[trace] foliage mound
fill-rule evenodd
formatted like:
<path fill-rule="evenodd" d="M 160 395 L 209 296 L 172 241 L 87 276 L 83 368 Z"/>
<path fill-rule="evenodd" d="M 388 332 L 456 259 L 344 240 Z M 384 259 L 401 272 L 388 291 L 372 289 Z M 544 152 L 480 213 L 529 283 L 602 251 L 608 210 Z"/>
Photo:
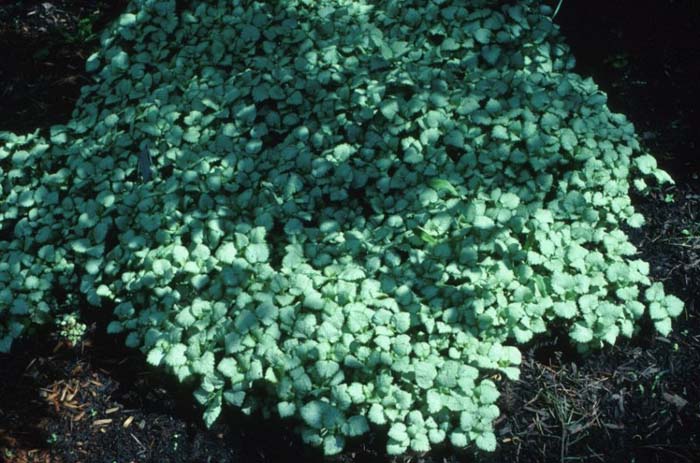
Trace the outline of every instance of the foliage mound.
<path fill-rule="evenodd" d="M 102 35 L 101 49 L 86 61 L 95 83 L 85 86 L 71 121 L 45 136 L 2 133 L 0 165 L 0 350 L 8 352 L 14 338 L 73 309 L 79 296 L 93 305 L 115 309 L 109 332 L 125 332 L 127 345 L 141 349 L 152 365 L 162 365 L 183 381 L 194 380 L 207 424 L 217 419 L 223 402 L 251 411 L 297 418 L 303 439 L 331 454 L 341 451 L 346 438 L 365 434 L 371 426 L 388 429 L 388 452 L 424 451 L 443 441 L 493 451 L 498 377 L 517 378 L 521 355 L 515 346 L 555 327 L 566 330 L 582 351 L 633 335 L 645 311 L 664 335 L 684 305 L 648 278 L 648 264 L 635 258 L 636 250 L 620 228 L 644 224 L 627 196 L 631 184 L 644 191 L 646 180 L 671 181 L 641 149 L 630 122 L 606 107 L 606 97 L 592 81 L 572 73 L 573 60 L 549 18 L 550 10 L 533 2 L 292 0 L 283 2 L 195 1 L 180 12 L 174 1 L 134 0 L 126 13 Z"/>

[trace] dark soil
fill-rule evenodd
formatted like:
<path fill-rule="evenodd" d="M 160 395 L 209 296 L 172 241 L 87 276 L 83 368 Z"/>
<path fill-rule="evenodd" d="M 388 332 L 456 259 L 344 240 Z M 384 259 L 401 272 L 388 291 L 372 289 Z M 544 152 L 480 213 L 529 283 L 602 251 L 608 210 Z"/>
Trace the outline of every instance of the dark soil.
<path fill-rule="evenodd" d="M 501 415 L 497 424 L 500 446 L 494 454 L 483 455 L 439 449 L 427 455 L 408 455 L 395 461 L 438 462 L 700 462 L 700 162 L 698 158 L 698 102 L 700 98 L 700 4 L 694 0 L 583 1 L 565 0 L 556 19 L 578 59 L 577 73 L 593 77 L 609 95 L 609 106 L 631 118 L 647 146 L 678 184 L 634 200 L 649 222 L 642 230 L 629 231 L 643 258 L 650 263 L 654 277 L 687 303 L 669 338 L 660 337 L 647 325 L 636 339 L 584 357 L 573 355 L 567 343 L 559 338 L 531 346 L 525 352 L 521 381 L 502 384 Z M 0 462 L 247 462 L 274 462 L 321 461 L 321 455 L 301 444 L 288 423 L 230 412 L 210 430 L 205 429 L 188 390 L 144 363 L 140 354 L 122 347 L 122 339 L 104 335 L 105 314 L 84 313 L 93 324 L 84 343 L 73 348 L 45 334 L 18 344 L 12 356 L 0 355 Z M 0 129 L 21 132 L 67 122 L 85 82 L 84 61 L 99 45 L 94 34 L 123 10 L 126 2 L 94 0 L 48 2 L 8 0 L 0 2 Z M 392 462 L 384 453 L 382 437 L 370 437 L 352 444 L 337 462 Z"/>
<path fill-rule="evenodd" d="M 85 61 L 99 46 L 99 32 L 126 8 L 127 0 L 56 0 L 49 1 L 35 0 L 0 0 L 0 130 L 8 130 L 16 132 L 28 132 L 40 127 L 46 128 L 53 124 L 68 122 L 82 86 L 91 82 L 85 71 Z"/>

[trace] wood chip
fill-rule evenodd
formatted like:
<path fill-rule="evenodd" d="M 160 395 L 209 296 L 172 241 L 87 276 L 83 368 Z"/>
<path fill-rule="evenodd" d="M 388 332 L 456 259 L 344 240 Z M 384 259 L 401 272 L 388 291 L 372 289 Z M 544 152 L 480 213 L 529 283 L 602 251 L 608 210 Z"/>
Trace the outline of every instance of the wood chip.
<path fill-rule="evenodd" d="M 625 429 L 623 425 L 619 425 L 611 423 L 603 423 L 603 426 L 606 428 L 614 430 L 621 430 Z"/>
<path fill-rule="evenodd" d="M 128 428 L 131 424 L 133 422 L 134 418 L 133 416 L 129 416 L 123 423 L 123 428 Z"/>
<path fill-rule="evenodd" d="M 145 451 L 146 447 L 133 433 L 130 433 L 131 436 Z"/>
<path fill-rule="evenodd" d="M 111 414 L 116 412 L 119 411 L 120 408 L 118 407 L 114 407 L 107 409 L 105 412 L 105 414 Z"/>
<path fill-rule="evenodd" d="M 113 421 L 111 418 L 107 418 L 109 419 L 102 419 L 96 420 L 93 422 L 93 426 L 101 426 L 109 424 Z"/>
<path fill-rule="evenodd" d="M 68 401 L 72 401 L 75 397 L 76 396 L 78 391 L 77 390 L 75 391 L 70 393 L 66 396 L 66 400 Z"/>
<path fill-rule="evenodd" d="M 676 394 L 672 394 L 664 392 L 662 395 L 663 399 L 681 409 L 687 405 L 688 401 L 682 397 Z"/>
<path fill-rule="evenodd" d="M 33 358 L 26 367 L 25 370 L 25 372 L 29 370 L 34 364 L 37 360 L 37 358 Z"/>

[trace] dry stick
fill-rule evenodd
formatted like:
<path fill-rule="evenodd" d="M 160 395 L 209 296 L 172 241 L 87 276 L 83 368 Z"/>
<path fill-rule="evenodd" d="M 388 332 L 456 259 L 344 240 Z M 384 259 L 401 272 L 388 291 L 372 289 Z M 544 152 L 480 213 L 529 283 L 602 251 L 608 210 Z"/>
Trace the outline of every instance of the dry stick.
<path fill-rule="evenodd" d="M 147 447 L 132 433 L 130 433 L 131 436 L 137 443 L 142 449 L 142 451 L 146 451 L 147 449 Z"/>
<path fill-rule="evenodd" d="M 558 13 L 563 3 L 563 0 L 559 0 L 558 4 L 552 16 L 552 19 L 554 19 Z"/>

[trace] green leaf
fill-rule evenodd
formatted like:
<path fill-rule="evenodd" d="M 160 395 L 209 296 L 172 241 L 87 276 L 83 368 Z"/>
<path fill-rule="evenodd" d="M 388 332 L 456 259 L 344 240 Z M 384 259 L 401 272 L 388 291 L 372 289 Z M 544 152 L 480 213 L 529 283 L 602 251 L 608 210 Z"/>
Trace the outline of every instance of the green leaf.
<path fill-rule="evenodd" d="M 387 455 L 400 455 L 404 453 L 408 447 L 409 441 L 403 442 L 399 442 L 390 439 L 387 445 Z"/>
<path fill-rule="evenodd" d="M 227 137 L 233 137 L 237 136 L 239 132 L 238 131 L 235 125 L 231 123 L 227 123 L 222 126 L 222 134 L 226 136 Z"/>
<path fill-rule="evenodd" d="M 645 292 L 645 296 L 648 302 L 662 302 L 665 296 L 663 285 L 658 282 L 654 282 Z"/>
<path fill-rule="evenodd" d="M 399 110 L 399 106 L 397 101 L 392 99 L 393 100 L 386 100 L 382 102 L 380 106 L 380 110 L 384 117 L 389 120 L 393 120 L 396 116 Z"/>
<path fill-rule="evenodd" d="M 491 452 L 495 451 L 496 447 L 497 447 L 497 443 L 495 435 L 491 432 L 485 432 L 477 436 L 476 441 L 476 446 L 480 449 L 484 451 Z"/>
<path fill-rule="evenodd" d="M 187 363 L 187 359 L 185 355 L 187 348 L 184 344 L 178 343 L 170 347 L 164 359 L 166 364 L 171 367 L 177 367 L 183 365 Z"/>
<path fill-rule="evenodd" d="M 370 406 L 367 416 L 369 420 L 373 423 L 378 425 L 382 425 L 386 423 L 386 418 L 383 411 L 383 407 L 380 405 L 375 403 Z"/>
<path fill-rule="evenodd" d="M 657 331 L 663 336 L 668 336 L 672 330 L 672 323 L 670 318 L 663 318 L 654 322 L 654 325 Z"/>
<path fill-rule="evenodd" d="M 635 319 L 639 318 L 643 315 L 645 308 L 644 304 L 643 304 L 638 301 L 630 301 L 625 304 L 626 309 L 633 315 Z"/>
<path fill-rule="evenodd" d="M 452 130 L 445 135 L 443 139 L 444 144 L 458 148 L 465 148 L 465 139 L 464 135 L 461 131 L 457 130 Z"/>
<path fill-rule="evenodd" d="M 408 331 L 411 325 L 411 318 L 409 313 L 398 313 L 393 316 L 393 322 L 396 329 L 398 333 L 404 333 Z"/>
<path fill-rule="evenodd" d="M 367 420 L 364 416 L 356 415 L 348 418 L 346 422 L 343 426 L 343 433 L 349 437 L 353 437 L 361 435 L 367 433 L 369 430 L 369 426 Z"/>
<path fill-rule="evenodd" d="M 634 164 L 643 174 L 648 175 L 652 174 L 657 168 L 657 164 L 656 160 L 653 156 L 646 154 L 638 156 L 633 160 Z"/>
<path fill-rule="evenodd" d="M 429 181 L 430 187 L 439 192 L 446 192 L 452 195 L 452 196 L 459 197 L 459 193 L 453 185 L 446 179 L 434 178 Z"/>
<path fill-rule="evenodd" d="M 196 321 L 196 319 L 193 315 L 189 307 L 185 307 L 175 317 L 176 322 L 181 326 L 185 327 L 189 327 L 193 325 Z"/>
<path fill-rule="evenodd" d="M 215 358 L 213 352 L 204 352 L 200 358 L 192 362 L 191 366 L 194 372 L 198 373 L 203 376 L 211 375 L 214 371 Z"/>
<path fill-rule="evenodd" d="M 507 140 L 509 139 L 509 135 L 507 130 L 504 126 L 497 125 L 493 127 L 492 132 L 492 137 L 497 140 Z"/>
<path fill-rule="evenodd" d="M 593 338 L 593 334 L 592 330 L 588 327 L 581 323 L 575 323 L 572 329 L 569 334 L 574 341 L 578 343 L 584 344 L 590 342 Z"/>
<path fill-rule="evenodd" d="M 339 366 L 336 362 L 328 360 L 321 360 L 316 363 L 316 370 L 319 376 L 324 379 L 328 379 L 333 377 L 339 370 Z"/>
<path fill-rule="evenodd" d="M 112 57 L 111 62 L 111 66 L 119 70 L 124 71 L 128 70 L 129 66 L 129 57 L 124 51 L 120 51 Z"/>
<path fill-rule="evenodd" d="M 337 162 L 344 162 L 351 158 L 351 156 L 357 151 L 354 147 L 346 143 L 343 143 L 336 146 L 333 151 L 333 155 Z"/>
<path fill-rule="evenodd" d="M 188 261 L 189 255 L 188 249 L 181 245 L 177 245 L 173 247 L 172 253 L 174 261 L 182 265 Z"/>
<path fill-rule="evenodd" d="M 153 270 L 156 275 L 160 276 L 164 275 L 169 272 L 172 268 L 172 266 L 168 260 L 162 259 L 156 259 L 153 263 Z"/>
<path fill-rule="evenodd" d="M 215 254 L 216 258 L 221 262 L 225 264 L 232 264 L 235 260 L 237 256 L 237 250 L 234 243 L 230 242 L 225 242 L 218 248 Z"/>
<path fill-rule="evenodd" d="M 267 85 L 260 85 L 255 87 L 254 86 L 252 93 L 254 101 L 259 102 L 266 100 L 269 96 L 269 89 Z"/>
<path fill-rule="evenodd" d="M 389 438 L 400 443 L 404 443 L 407 445 L 410 441 L 405 424 L 399 422 L 395 422 L 390 428 L 388 434 Z"/>
<path fill-rule="evenodd" d="M 342 417 L 336 408 L 329 404 L 318 400 L 314 400 L 304 405 L 300 410 L 301 416 L 305 423 L 309 426 L 316 429 L 327 428 L 332 427 L 338 424 Z"/>
<path fill-rule="evenodd" d="M 439 413 L 443 408 L 443 403 L 441 395 L 434 389 L 427 390 L 426 399 L 428 410 L 431 414 Z M 441 384 L 440 377 L 436 383 Z"/>
<path fill-rule="evenodd" d="M 217 369 L 221 374 L 228 378 L 233 378 L 238 376 L 237 362 L 232 358 L 224 358 L 218 363 Z"/>
<path fill-rule="evenodd" d="M 483 28 L 478 28 L 474 33 L 474 37 L 476 41 L 482 44 L 488 44 L 491 40 L 491 31 L 487 29 Z"/>
<path fill-rule="evenodd" d="M 578 141 L 576 135 L 571 129 L 565 128 L 560 131 L 560 142 L 562 147 L 567 150 L 571 151 L 578 145 Z"/>
<path fill-rule="evenodd" d="M 554 312 L 559 316 L 566 319 L 571 319 L 577 314 L 577 310 L 576 303 L 571 301 L 566 301 L 564 302 L 556 302 L 553 307 Z"/>
<path fill-rule="evenodd" d="M 259 40 L 260 36 L 260 32 L 258 28 L 250 24 L 247 24 L 243 26 L 241 33 L 241 37 L 244 41 L 251 42 L 255 42 Z"/>
<path fill-rule="evenodd" d="M 664 299 L 664 304 L 669 317 L 678 317 L 682 313 L 684 309 L 684 302 L 675 296 L 671 295 L 666 295 Z"/>
<path fill-rule="evenodd" d="M 110 114 L 105 118 L 104 122 L 106 126 L 110 128 L 115 126 L 118 122 L 119 120 L 119 116 L 115 114 Z"/>
<path fill-rule="evenodd" d="M 262 140 L 258 139 L 251 139 L 246 143 L 245 150 L 246 153 L 252 155 L 259 153 L 262 150 L 263 144 Z"/>
<path fill-rule="evenodd" d="M 639 213 L 635 213 L 627 219 L 627 222 L 629 226 L 635 228 L 639 228 L 644 225 L 645 221 L 644 217 L 640 214 Z"/>
<path fill-rule="evenodd" d="M 450 441 L 453 446 L 457 448 L 465 448 L 468 444 L 468 438 L 464 433 L 460 432 L 452 432 L 450 435 Z"/>
<path fill-rule="evenodd" d="M 154 366 L 159 366 L 164 357 L 164 353 L 162 349 L 157 347 L 150 350 L 147 356 L 147 362 Z"/>
<path fill-rule="evenodd" d="M 198 142 L 200 138 L 200 132 L 198 128 L 196 127 L 188 127 L 186 131 L 184 133 L 182 138 L 189 143 L 190 143 L 194 144 Z"/>
<path fill-rule="evenodd" d="M 122 322 L 112 320 L 108 325 L 107 328 L 107 333 L 112 334 L 120 333 L 124 331 L 124 328 Z"/>
<path fill-rule="evenodd" d="M 269 251 L 267 245 L 263 243 L 258 244 L 251 244 L 246 248 L 244 252 L 246 260 L 251 263 L 261 263 L 269 261 Z"/>
<path fill-rule="evenodd" d="M 86 72 L 92 72 L 96 71 L 99 67 L 100 63 L 99 58 L 100 55 L 99 52 L 95 52 L 90 55 L 86 61 Z"/>
<path fill-rule="evenodd" d="M 434 365 L 430 363 L 426 362 L 419 362 L 414 365 L 415 376 L 416 380 L 416 384 L 420 387 L 424 389 L 429 389 L 433 387 L 433 382 L 437 376 L 437 371 Z"/>
<path fill-rule="evenodd" d="M 666 310 L 665 306 L 660 302 L 655 302 L 657 301 L 649 303 L 649 314 L 652 320 L 659 320 L 667 318 L 669 315 Z"/>
<path fill-rule="evenodd" d="M 312 288 L 305 291 L 303 303 L 304 307 L 314 310 L 322 310 L 326 304 L 322 295 L 322 294 Z"/>
<path fill-rule="evenodd" d="M 410 444 L 411 449 L 416 452 L 428 452 L 430 449 L 430 444 L 427 435 L 421 432 L 411 439 Z"/>
<path fill-rule="evenodd" d="M 495 226 L 495 222 L 490 218 L 486 216 L 480 215 L 481 216 L 476 216 L 472 225 L 476 228 L 485 230 L 493 228 Z"/>
<path fill-rule="evenodd" d="M 219 416 L 222 410 L 221 403 L 221 395 L 217 394 L 215 398 L 209 403 L 204 412 L 203 418 L 205 424 L 207 428 L 210 428 Z"/>
<path fill-rule="evenodd" d="M 499 202 L 505 207 L 512 210 L 516 209 L 520 203 L 520 198 L 516 194 L 510 193 L 503 193 L 499 199 Z"/>
<path fill-rule="evenodd" d="M 581 246 L 576 243 L 572 243 L 568 248 L 566 252 L 566 256 L 568 261 L 572 263 L 577 263 L 582 264 L 585 258 L 588 253 L 588 250 Z"/>
<path fill-rule="evenodd" d="M 209 283 L 210 279 L 208 275 L 198 274 L 200 275 L 195 275 L 191 277 L 190 282 L 194 289 L 200 291 Z"/>
<path fill-rule="evenodd" d="M 486 404 L 490 404 L 495 403 L 500 396 L 500 394 L 494 385 L 490 382 L 486 381 L 482 381 L 481 385 L 479 387 L 479 396 L 481 403 Z"/>
<path fill-rule="evenodd" d="M 331 455 L 336 455 L 343 451 L 345 440 L 340 436 L 329 435 L 324 437 L 323 444 L 324 455 L 330 456 Z"/>
<path fill-rule="evenodd" d="M 134 25 L 136 21 L 136 15 L 135 15 L 131 13 L 125 13 L 127 14 L 122 14 L 119 18 L 119 25 L 123 27 L 128 27 Z"/>
<path fill-rule="evenodd" d="M 88 251 L 91 246 L 90 242 L 86 239 L 79 239 L 70 243 L 70 246 L 73 251 L 77 253 L 82 254 L 87 253 Z"/>
<path fill-rule="evenodd" d="M 607 342 L 611 345 L 614 345 L 618 336 L 620 332 L 620 328 L 614 324 L 607 327 L 602 337 L 603 340 Z"/>
<path fill-rule="evenodd" d="M 395 400 L 396 400 L 396 404 L 399 409 L 405 410 L 409 410 L 413 403 L 413 399 L 411 394 L 405 391 L 401 390 L 396 390 L 393 395 Z"/>
<path fill-rule="evenodd" d="M 445 95 L 440 93 L 431 93 L 429 97 L 430 102 L 436 107 L 438 108 L 445 107 L 449 105 L 449 101 Z"/>
<path fill-rule="evenodd" d="M 345 268 L 338 276 L 339 279 L 346 281 L 357 281 L 366 278 L 365 272 L 361 268 L 357 266 L 352 265 Z"/>
<path fill-rule="evenodd" d="M 236 117 L 246 124 L 253 124 L 256 118 L 257 114 L 257 109 L 255 105 L 244 106 L 236 112 Z"/>
<path fill-rule="evenodd" d="M 296 411 L 296 407 L 294 403 L 285 401 L 283 401 L 278 403 L 278 412 L 281 418 L 293 417 Z"/>
<path fill-rule="evenodd" d="M 445 440 L 446 436 L 445 431 L 441 429 L 430 429 L 428 432 L 428 438 L 431 444 L 437 444 L 441 443 Z"/>

